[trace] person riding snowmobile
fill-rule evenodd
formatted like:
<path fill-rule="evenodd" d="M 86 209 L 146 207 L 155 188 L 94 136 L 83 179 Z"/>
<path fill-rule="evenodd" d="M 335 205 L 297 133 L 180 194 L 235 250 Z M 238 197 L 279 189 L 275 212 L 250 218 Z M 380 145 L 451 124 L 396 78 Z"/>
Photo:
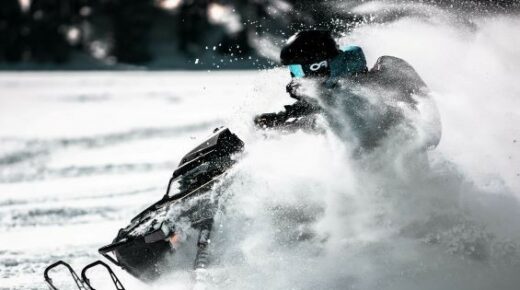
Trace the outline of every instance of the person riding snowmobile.
<path fill-rule="evenodd" d="M 418 112 L 417 107 L 422 99 L 430 101 L 426 84 L 409 64 L 403 60 L 392 56 L 380 56 L 373 67 L 369 71 L 363 50 L 359 46 L 351 45 L 340 48 L 329 31 L 307 30 L 297 33 L 288 39 L 280 54 L 281 63 L 288 66 L 292 79 L 285 89 L 296 102 L 285 106 L 285 110 L 277 113 L 268 113 L 255 116 L 254 124 L 262 129 L 275 128 L 292 130 L 297 129 L 312 130 L 316 129 L 317 116 L 323 115 L 333 130 L 342 137 L 355 140 L 363 149 L 370 149 L 378 146 L 382 140 L 393 127 L 404 122 L 407 109 Z M 436 107 L 430 102 L 432 120 L 426 121 L 426 137 L 422 135 L 425 147 L 435 147 L 440 139 L 440 129 Z M 304 87 L 309 81 L 318 86 L 318 94 L 310 97 Z"/>
<path fill-rule="evenodd" d="M 365 73 L 368 71 L 364 54 L 361 48 L 353 45 L 340 49 L 329 31 L 310 30 L 306 30 L 297 33 L 288 39 L 281 51 L 280 58 L 282 64 L 288 66 L 292 79 L 290 83 L 286 86 L 286 90 L 290 97 L 297 100 L 293 104 L 284 106 L 285 110 L 277 113 L 269 113 L 258 115 L 254 121 L 257 126 L 261 128 L 301 128 L 308 129 L 314 126 L 314 116 L 322 110 L 316 100 L 305 98 L 296 92 L 300 85 L 298 80 L 302 78 L 326 78 L 325 84 L 332 86 L 333 80 L 343 77 L 347 77 L 352 75 Z"/>

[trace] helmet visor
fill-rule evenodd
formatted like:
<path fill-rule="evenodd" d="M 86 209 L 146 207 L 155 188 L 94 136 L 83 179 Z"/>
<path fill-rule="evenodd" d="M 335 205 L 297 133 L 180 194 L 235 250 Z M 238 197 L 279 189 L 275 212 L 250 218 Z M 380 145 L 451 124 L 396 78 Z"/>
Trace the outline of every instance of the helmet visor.
<path fill-rule="evenodd" d="M 297 78 L 302 78 L 306 75 L 305 74 L 303 70 L 302 65 L 297 64 L 293 64 L 288 66 L 292 77 Z"/>

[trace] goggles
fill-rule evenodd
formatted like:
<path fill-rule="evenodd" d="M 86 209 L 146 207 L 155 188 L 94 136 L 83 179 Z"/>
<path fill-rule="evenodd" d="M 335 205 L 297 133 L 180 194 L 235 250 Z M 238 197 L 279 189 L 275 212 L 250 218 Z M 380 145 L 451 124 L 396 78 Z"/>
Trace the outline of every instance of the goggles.
<path fill-rule="evenodd" d="M 292 76 L 296 78 L 303 78 L 305 75 L 302 65 L 297 64 L 293 64 L 288 66 Z"/>
<path fill-rule="evenodd" d="M 322 61 L 310 64 L 292 64 L 288 66 L 292 77 L 297 78 L 316 76 L 316 77 L 329 76 L 330 72 L 329 62 L 327 59 Z"/>

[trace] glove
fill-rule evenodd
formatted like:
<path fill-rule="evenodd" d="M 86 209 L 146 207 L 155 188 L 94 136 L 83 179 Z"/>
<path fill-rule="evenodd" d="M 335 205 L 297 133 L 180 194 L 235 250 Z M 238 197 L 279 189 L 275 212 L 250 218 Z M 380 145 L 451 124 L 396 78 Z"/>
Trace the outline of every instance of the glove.
<path fill-rule="evenodd" d="M 303 98 L 297 94 L 299 89 L 301 86 L 301 84 L 300 83 L 293 80 L 291 80 L 291 82 L 287 84 L 286 88 L 286 92 L 289 93 L 290 97 L 296 99 L 296 100 L 300 100 Z"/>

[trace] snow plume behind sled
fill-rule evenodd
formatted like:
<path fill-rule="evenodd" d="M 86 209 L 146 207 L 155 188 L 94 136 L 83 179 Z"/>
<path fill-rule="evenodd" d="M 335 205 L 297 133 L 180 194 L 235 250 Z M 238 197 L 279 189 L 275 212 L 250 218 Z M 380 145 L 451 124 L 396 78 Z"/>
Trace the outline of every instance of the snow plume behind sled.
<path fill-rule="evenodd" d="M 415 151 L 411 152 L 404 165 L 391 151 L 386 152 L 384 147 L 361 159 L 353 159 L 343 140 L 334 135 L 316 136 L 298 133 L 264 141 L 248 147 L 247 156 L 238 164 L 234 182 L 228 190 L 233 195 L 213 239 L 214 255 L 217 260 L 209 270 L 214 289 L 415 289 L 488 289 L 494 285 L 502 289 L 516 289 L 519 257 L 518 238 L 514 236 L 518 231 L 519 208 L 514 198 L 489 194 L 468 182 L 455 166 L 437 155 L 429 168 L 420 155 L 414 158 Z M 495 227 L 498 223 L 505 223 L 511 232 Z"/>
<path fill-rule="evenodd" d="M 516 274 L 520 268 L 518 228 L 519 209 L 517 201 L 507 191 L 490 193 L 477 187 L 466 179 L 453 164 L 436 155 L 430 166 L 413 150 L 403 164 L 391 149 L 387 153 L 384 147 L 363 158 L 354 160 L 342 140 L 333 135 L 317 136 L 298 133 L 264 141 L 248 147 L 247 155 L 237 166 L 237 173 L 228 191 L 233 196 L 226 206 L 226 212 L 217 224 L 213 241 L 215 263 L 208 269 L 214 289 L 418 289 L 507 289 L 514 289 L 519 282 Z"/>

